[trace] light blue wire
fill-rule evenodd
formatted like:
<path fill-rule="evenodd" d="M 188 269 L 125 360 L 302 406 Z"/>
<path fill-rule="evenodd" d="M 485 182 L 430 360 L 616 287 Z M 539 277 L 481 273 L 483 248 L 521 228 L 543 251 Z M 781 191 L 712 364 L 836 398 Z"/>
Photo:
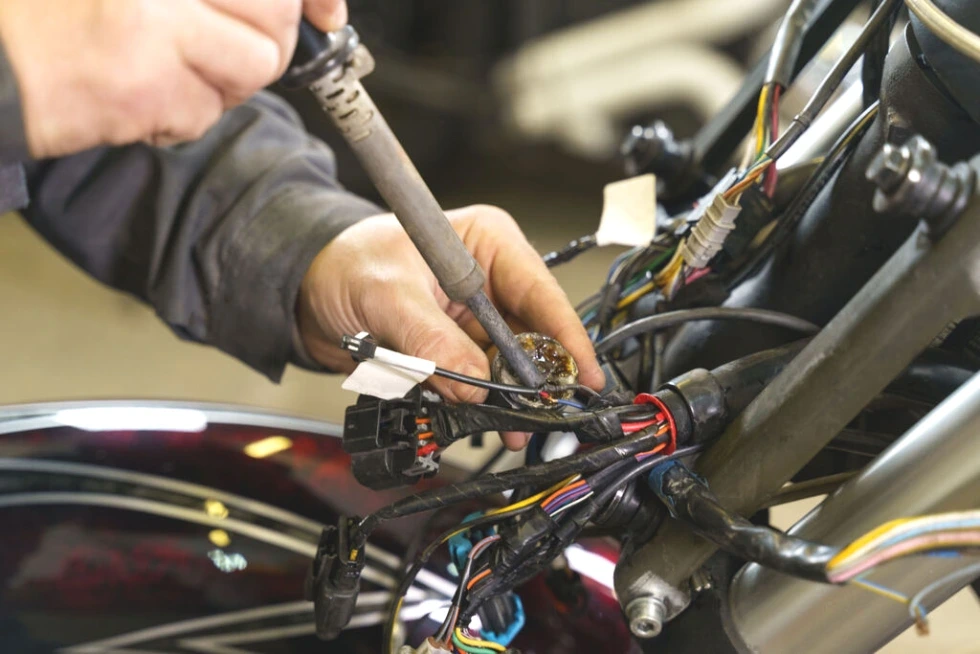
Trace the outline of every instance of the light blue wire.
<path fill-rule="evenodd" d="M 578 409 L 579 410 L 585 410 L 585 406 L 580 403 L 576 402 L 572 400 L 562 399 L 555 399 L 554 401 L 558 404 Z"/>
<path fill-rule="evenodd" d="M 925 620 L 927 616 L 927 612 L 922 604 L 928 597 L 938 589 L 948 584 L 959 584 L 961 581 L 967 583 L 980 576 L 980 563 L 976 563 L 956 571 L 927 585 L 910 599 L 909 604 L 909 613 L 913 620 L 917 619 L 917 614 L 920 619 Z"/>

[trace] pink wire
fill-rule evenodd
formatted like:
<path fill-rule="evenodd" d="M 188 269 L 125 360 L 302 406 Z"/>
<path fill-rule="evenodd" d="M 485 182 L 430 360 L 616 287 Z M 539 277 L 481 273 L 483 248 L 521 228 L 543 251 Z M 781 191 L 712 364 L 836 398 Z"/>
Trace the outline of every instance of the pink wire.
<path fill-rule="evenodd" d="M 928 534 L 898 543 L 885 549 L 870 557 L 853 567 L 849 567 L 842 572 L 828 576 L 828 580 L 832 583 L 841 583 L 852 579 L 884 562 L 900 557 L 924 546 L 938 545 L 942 546 L 972 544 L 980 543 L 980 531 L 959 531 L 955 532 L 943 532 Z M 930 547 L 930 549 L 943 549 L 940 547 Z"/>

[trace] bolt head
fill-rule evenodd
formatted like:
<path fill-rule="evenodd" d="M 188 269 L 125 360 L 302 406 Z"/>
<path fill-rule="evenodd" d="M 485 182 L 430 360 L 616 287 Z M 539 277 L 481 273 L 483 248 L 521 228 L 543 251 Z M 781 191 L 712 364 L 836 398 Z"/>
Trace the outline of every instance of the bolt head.
<path fill-rule="evenodd" d="M 908 147 L 895 145 L 886 143 L 870 164 L 866 172 L 867 179 L 873 182 L 882 192 L 891 193 L 898 189 L 905 179 L 911 165 L 912 153 Z"/>
<path fill-rule="evenodd" d="M 633 600 L 627 608 L 627 612 L 631 633 L 638 638 L 645 639 L 654 638 L 660 634 L 666 621 L 667 613 L 666 605 L 660 599 L 653 597 L 644 597 Z"/>

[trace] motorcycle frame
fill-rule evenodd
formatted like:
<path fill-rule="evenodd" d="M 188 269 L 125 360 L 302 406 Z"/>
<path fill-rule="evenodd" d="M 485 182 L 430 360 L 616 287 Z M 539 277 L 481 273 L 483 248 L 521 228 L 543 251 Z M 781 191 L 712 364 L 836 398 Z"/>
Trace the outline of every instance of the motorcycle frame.
<path fill-rule="evenodd" d="M 866 406 L 949 323 L 980 312 L 980 197 L 974 195 L 954 226 L 942 238 L 934 239 L 923 223 L 878 272 L 728 428 L 722 437 L 697 461 L 696 469 L 726 506 L 748 516 L 756 512 Z M 663 588 L 686 588 L 692 576 L 716 549 L 678 521 L 668 521 L 651 540 L 618 563 L 615 577 L 617 594 L 624 606 L 640 598 L 662 598 Z M 874 625 L 853 613 L 835 627 L 848 632 L 886 630 L 879 637 L 893 635 L 894 625 Z M 848 524 L 866 530 L 876 527 L 875 516 L 859 512 Z M 944 470 L 921 470 L 925 483 L 941 484 Z M 791 626 L 794 620 L 810 620 L 812 615 L 778 615 L 769 618 Z M 855 507 L 874 499 L 860 492 Z M 671 607 L 670 616 L 684 607 Z M 966 457 L 958 465 L 971 466 Z M 913 430 L 910 437 L 923 438 Z"/>

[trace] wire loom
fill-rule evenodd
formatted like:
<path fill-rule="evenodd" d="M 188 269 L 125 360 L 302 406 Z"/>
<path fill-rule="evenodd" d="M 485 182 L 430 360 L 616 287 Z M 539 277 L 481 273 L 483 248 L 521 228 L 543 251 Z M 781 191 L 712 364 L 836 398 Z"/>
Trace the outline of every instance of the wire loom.
<path fill-rule="evenodd" d="M 652 469 L 649 480 L 651 487 L 668 508 L 673 516 L 691 525 L 696 533 L 717 545 L 722 549 L 746 560 L 792 575 L 814 581 L 828 583 L 827 566 L 838 552 L 837 548 L 812 542 L 786 535 L 768 527 L 756 525 L 739 515 L 725 509 L 703 481 L 681 463 L 675 461 Z"/>

